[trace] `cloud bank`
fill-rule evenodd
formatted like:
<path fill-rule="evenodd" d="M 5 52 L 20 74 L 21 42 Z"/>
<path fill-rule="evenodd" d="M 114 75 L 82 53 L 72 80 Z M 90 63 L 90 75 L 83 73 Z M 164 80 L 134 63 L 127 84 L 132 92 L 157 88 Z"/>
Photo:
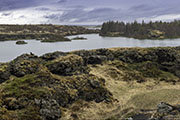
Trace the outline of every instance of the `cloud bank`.
<path fill-rule="evenodd" d="M 153 21 L 159 20 L 166 21 L 170 21 L 176 19 L 180 19 L 180 9 L 179 7 L 180 1 L 176 0 L 137 0 L 80 0 L 0 0 L 0 23 L 3 24 L 42 24 L 47 23 L 56 24 L 100 24 L 105 21 L 113 20 L 126 21 L 132 21 L 136 20 L 141 21 L 143 20 L 148 21 L 152 20 Z"/>

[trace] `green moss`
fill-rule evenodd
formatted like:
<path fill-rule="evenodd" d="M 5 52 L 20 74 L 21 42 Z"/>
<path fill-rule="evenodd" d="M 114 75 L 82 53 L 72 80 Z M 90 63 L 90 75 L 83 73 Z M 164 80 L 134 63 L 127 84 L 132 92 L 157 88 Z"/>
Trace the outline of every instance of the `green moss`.
<path fill-rule="evenodd" d="M 42 87 L 35 87 L 34 85 L 39 82 L 41 82 L 41 80 L 39 79 L 37 79 L 36 75 L 27 75 L 21 78 L 15 78 L 14 80 L 10 81 L 6 84 L 3 86 L 4 92 L 3 94 L 7 96 L 8 94 L 8 96 L 19 97 L 27 96 L 29 99 L 29 97 L 31 98 L 35 97 L 33 98 L 38 98 L 46 93 L 47 93 L 46 89 Z"/>
<path fill-rule="evenodd" d="M 3 64 L 1 65 L 0 66 L 0 72 L 5 72 L 7 70 L 8 66 L 7 64 Z"/>

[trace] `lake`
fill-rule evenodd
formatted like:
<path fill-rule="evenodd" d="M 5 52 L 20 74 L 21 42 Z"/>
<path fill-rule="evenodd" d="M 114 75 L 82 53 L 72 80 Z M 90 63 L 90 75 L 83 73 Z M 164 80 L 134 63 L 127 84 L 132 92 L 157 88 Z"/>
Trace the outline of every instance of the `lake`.
<path fill-rule="evenodd" d="M 57 51 L 61 51 L 66 52 L 76 50 L 86 49 L 87 50 L 92 49 L 103 48 L 122 47 L 155 47 L 176 46 L 180 46 L 180 39 L 176 39 L 156 40 L 139 40 L 131 38 L 119 37 L 101 37 L 97 34 L 84 34 L 86 35 L 82 35 L 68 36 L 68 38 L 73 38 L 78 36 L 87 38 L 87 40 L 75 40 L 71 42 L 66 42 L 46 43 L 41 43 L 40 41 L 32 40 L 24 40 L 29 43 L 25 45 L 16 45 L 16 41 L 10 41 L 0 42 L 0 62 L 7 62 L 11 60 L 24 53 L 29 53 L 31 52 L 37 55 L 43 55 L 41 54 Z"/>

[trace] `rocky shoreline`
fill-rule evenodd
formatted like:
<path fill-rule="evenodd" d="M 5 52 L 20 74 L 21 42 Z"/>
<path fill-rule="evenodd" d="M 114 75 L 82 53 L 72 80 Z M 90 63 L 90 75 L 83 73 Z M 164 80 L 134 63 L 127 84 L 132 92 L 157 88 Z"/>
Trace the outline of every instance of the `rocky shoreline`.
<path fill-rule="evenodd" d="M 0 41 L 4 41 L 21 40 L 28 40 L 33 39 L 40 40 L 43 42 L 56 42 L 67 41 L 71 41 L 70 39 L 66 38 L 65 37 L 65 36 L 82 34 L 86 34 L 99 33 L 100 30 L 92 29 L 87 29 L 83 27 L 77 26 L 53 25 L 0 25 Z"/>
<path fill-rule="evenodd" d="M 3 120 L 27 120 L 31 119 L 36 120 L 72 120 L 77 119 L 82 120 L 91 117 L 92 120 L 96 120 L 100 119 L 105 120 L 116 120 L 130 118 L 128 119 L 138 120 L 140 119 L 145 120 L 149 119 L 156 120 L 164 120 L 180 118 L 180 108 L 178 104 L 180 104 L 179 98 L 180 96 L 180 47 L 168 47 L 162 48 L 118 48 L 106 49 L 84 50 L 69 52 L 60 52 L 48 53 L 41 56 L 37 56 L 33 54 L 24 54 L 9 62 L 9 63 L 0 63 L 0 119 Z"/>

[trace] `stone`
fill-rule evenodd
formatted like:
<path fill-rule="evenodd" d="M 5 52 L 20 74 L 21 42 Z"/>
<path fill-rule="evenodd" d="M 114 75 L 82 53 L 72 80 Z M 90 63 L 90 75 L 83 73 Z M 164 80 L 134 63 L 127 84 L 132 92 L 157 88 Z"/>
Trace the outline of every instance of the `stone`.
<path fill-rule="evenodd" d="M 55 101 L 57 100 L 51 99 L 46 100 L 44 99 L 38 100 L 36 99 L 35 101 L 38 106 L 40 106 L 40 113 L 44 118 L 46 120 L 58 120 L 61 116 L 61 112 L 59 104 Z"/>
<path fill-rule="evenodd" d="M 170 105 L 166 103 L 162 102 L 161 103 L 157 105 L 157 112 L 162 113 L 168 113 L 172 111 L 173 111 L 173 106 Z"/>

